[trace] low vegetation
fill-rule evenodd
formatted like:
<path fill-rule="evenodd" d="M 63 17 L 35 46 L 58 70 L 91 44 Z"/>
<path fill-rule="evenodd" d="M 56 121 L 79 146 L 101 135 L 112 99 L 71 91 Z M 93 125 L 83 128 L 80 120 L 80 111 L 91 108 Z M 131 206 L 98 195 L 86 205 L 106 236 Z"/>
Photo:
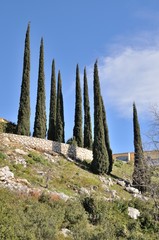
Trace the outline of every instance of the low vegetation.
<path fill-rule="evenodd" d="M 0 239 L 10 239 L 17 240 L 21 239 L 34 240 L 44 239 L 51 240 L 106 240 L 126 239 L 131 240 L 159 239 L 159 213 L 156 207 L 157 198 L 150 198 L 145 204 L 145 201 L 135 198 L 129 193 L 125 191 L 123 187 L 116 184 L 117 179 L 131 181 L 133 169 L 133 163 L 125 163 L 121 161 L 115 161 L 112 174 L 109 176 L 105 175 L 106 180 L 110 179 L 115 183 L 109 187 L 110 193 L 103 185 L 98 175 L 92 174 L 89 170 L 90 165 L 89 161 L 78 162 L 72 162 L 64 157 L 54 153 L 50 154 L 45 152 L 24 148 L 24 146 L 13 143 L 6 145 L 2 143 L 0 147 L 0 168 L 8 165 L 10 169 L 14 174 L 15 178 L 25 179 L 30 183 L 33 188 L 40 189 L 40 194 L 27 195 L 23 193 L 13 192 L 7 189 L 0 187 Z M 140 211 L 140 215 L 136 220 L 128 216 L 128 207 L 132 207 L 136 208 Z M 61 199 L 55 195 L 51 195 L 47 192 L 54 192 L 67 194 L 68 200 Z M 118 197 L 110 201 L 111 191 L 116 191 Z M 25 160 L 26 166 L 15 161 L 20 158 Z M 81 193 L 82 189 L 89 191 Z M 19 150 L 23 151 L 23 155 L 19 153 Z M 157 180 L 153 177 L 153 184 Z M 63 234 L 64 230 L 67 230 L 67 234 Z M 157 174 L 157 168 L 154 173 Z"/>

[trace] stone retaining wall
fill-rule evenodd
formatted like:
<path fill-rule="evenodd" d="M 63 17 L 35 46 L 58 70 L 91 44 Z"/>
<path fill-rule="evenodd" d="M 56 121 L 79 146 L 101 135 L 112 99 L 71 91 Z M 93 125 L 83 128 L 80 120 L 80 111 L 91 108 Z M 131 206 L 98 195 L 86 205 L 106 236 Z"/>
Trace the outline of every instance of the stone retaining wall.
<path fill-rule="evenodd" d="M 13 141 L 35 149 L 40 149 L 46 151 L 52 151 L 63 154 L 69 157 L 74 158 L 78 158 L 82 160 L 92 160 L 93 158 L 92 151 L 82 148 L 67 144 L 61 143 L 56 142 L 44 139 L 37 138 L 33 137 L 19 135 L 13 134 L 2 133 L 1 135 L 10 139 L 10 141 Z"/>

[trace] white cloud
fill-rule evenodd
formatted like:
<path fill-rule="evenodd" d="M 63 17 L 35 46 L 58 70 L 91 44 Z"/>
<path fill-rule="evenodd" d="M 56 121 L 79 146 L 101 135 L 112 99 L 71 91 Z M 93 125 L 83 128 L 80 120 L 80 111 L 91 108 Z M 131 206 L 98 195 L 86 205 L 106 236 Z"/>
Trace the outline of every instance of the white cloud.
<path fill-rule="evenodd" d="M 145 113 L 149 110 L 149 106 L 159 102 L 159 47 L 149 47 L 140 49 L 129 47 L 124 47 L 121 52 L 117 54 L 112 56 L 104 57 L 99 61 L 98 65 L 99 71 L 99 75 L 101 83 L 102 94 L 105 100 L 107 106 L 111 106 L 115 108 L 121 115 L 127 117 L 132 115 L 132 104 L 134 100 L 137 105 L 138 112 Z"/>

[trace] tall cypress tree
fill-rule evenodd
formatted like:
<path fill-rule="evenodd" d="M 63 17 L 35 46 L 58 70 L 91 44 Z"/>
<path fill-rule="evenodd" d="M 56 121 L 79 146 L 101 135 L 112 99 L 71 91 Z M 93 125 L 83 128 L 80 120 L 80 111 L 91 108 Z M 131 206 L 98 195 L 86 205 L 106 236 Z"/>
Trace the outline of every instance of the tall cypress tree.
<path fill-rule="evenodd" d="M 84 70 L 84 89 L 83 93 L 84 101 L 84 148 L 91 149 L 92 149 L 92 133 L 91 124 L 90 107 L 88 91 L 88 85 L 87 80 L 86 67 Z"/>
<path fill-rule="evenodd" d="M 50 104 L 49 121 L 48 138 L 49 140 L 53 140 L 53 142 L 56 138 L 56 132 L 55 134 L 56 126 L 56 84 L 55 67 L 55 61 L 53 60 L 52 62 L 52 66 L 51 81 L 50 99 Z"/>
<path fill-rule="evenodd" d="M 24 56 L 23 65 L 23 73 L 22 78 L 21 93 L 19 107 L 18 115 L 17 128 L 16 130 L 17 134 L 30 136 L 30 23 L 29 23 L 27 28 L 25 40 Z"/>
<path fill-rule="evenodd" d="M 76 141 L 78 146 L 81 147 L 83 146 L 82 135 L 82 98 L 81 93 L 80 80 L 79 67 L 77 63 L 76 70 L 76 95 L 75 99 L 76 97 L 75 108 L 75 113 L 74 124 L 73 135 Z"/>
<path fill-rule="evenodd" d="M 148 167 L 145 162 L 143 150 L 141 137 L 140 134 L 140 124 L 139 126 L 137 111 L 135 103 L 133 103 L 133 121 L 134 139 L 134 170 L 132 178 L 133 178 L 133 185 L 138 188 L 141 192 L 145 192 L 148 184 L 150 183 L 150 176 L 148 171 Z"/>
<path fill-rule="evenodd" d="M 34 129 L 33 136 L 36 137 L 41 138 L 45 138 L 46 136 L 46 114 L 45 97 L 45 83 L 44 66 L 44 50 L 43 37 L 41 40 L 40 48 L 39 65 L 38 82 L 37 94 L 36 111 L 35 116 Z"/>
<path fill-rule="evenodd" d="M 93 172 L 99 174 L 104 174 L 108 172 L 109 164 L 109 159 L 108 154 L 105 143 L 104 129 L 103 124 L 102 105 L 101 97 L 100 84 L 99 80 L 98 71 L 97 60 L 94 65 L 94 135 L 93 154 L 93 159 L 91 163 L 91 167 Z"/>
<path fill-rule="evenodd" d="M 112 152 L 110 145 L 109 134 L 107 122 L 106 117 L 106 113 L 103 100 L 102 96 L 101 95 L 102 109 L 103 122 L 104 130 L 105 142 L 109 158 L 109 163 L 108 174 L 110 174 L 112 170 L 113 165 L 113 161 Z"/>
<path fill-rule="evenodd" d="M 64 111 L 63 100 L 62 87 L 62 83 L 60 71 L 58 73 L 58 78 L 57 95 L 57 99 L 56 116 L 56 141 L 64 143 L 65 142 L 64 125 L 65 125 L 64 120 Z"/>

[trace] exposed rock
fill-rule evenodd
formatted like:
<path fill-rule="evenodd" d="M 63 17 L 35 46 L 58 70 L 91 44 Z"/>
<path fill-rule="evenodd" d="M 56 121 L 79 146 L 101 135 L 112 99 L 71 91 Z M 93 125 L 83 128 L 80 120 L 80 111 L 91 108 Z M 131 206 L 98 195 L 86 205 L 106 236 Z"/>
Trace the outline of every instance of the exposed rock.
<path fill-rule="evenodd" d="M 61 231 L 61 233 L 65 236 L 63 237 L 67 237 L 73 233 L 68 229 L 66 228 L 62 228 Z"/>
<path fill-rule="evenodd" d="M 108 179 L 103 176 L 99 176 L 100 181 L 109 186 L 113 186 L 114 184 L 111 178 L 108 178 Z"/>
<path fill-rule="evenodd" d="M 117 180 L 117 184 L 123 187 L 127 186 L 126 185 L 125 181 L 121 180 Z"/>
<path fill-rule="evenodd" d="M 112 198 L 116 198 L 117 197 L 117 193 L 116 190 L 111 190 L 110 192 L 112 196 Z"/>
<path fill-rule="evenodd" d="M 27 155 L 28 153 L 21 149 L 15 149 L 15 152 L 21 155 Z"/>
<path fill-rule="evenodd" d="M 58 196 L 65 201 L 67 201 L 70 197 L 67 195 L 63 193 L 57 193 Z"/>
<path fill-rule="evenodd" d="M 22 164 L 25 168 L 27 165 L 27 164 L 24 158 L 20 157 L 17 156 L 15 159 L 15 163 L 18 164 Z"/>
<path fill-rule="evenodd" d="M 90 191 L 87 189 L 83 187 L 81 187 L 79 191 L 80 194 L 83 194 L 90 195 Z"/>
<path fill-rule="evenodd" d="M 44 153 L 46 159 L 51 162 L 54 163 L 55 163 L 55 159 L 53 158 L 54 157 L 47 153 Z"/>
<path fill-rule="evenodd" d="M 140 216 L 140 213 L 138 209 L 132 207 L 128 207 L 128 214 L 131 218 L 136 219 Z"/>
<path fill-rule="evenodd" d="M 141 193 L 140 192 L 139 190 L 133 187 L 129 187 L 131 186 L 127 187 L 126 186 L 125 190 L 130 193 L 137 194 Z"/>
<path fill-rule="evenodd" d="M 23 184 L 30 187 L 31 185 L 28 181 L 27 179 L 22 179 L 18 178 L 17 180 L 16 178 L 16 182 Z"/>
<path fill-rule="evenodd" d="M 13 179 L 14 177 L 14 173 L 11 172 L 8 166 L 4 166 L 6 167 L 0 168 L 0 180 L 3 181 L 7 180 L 8 179 Z"/>
<path fill-rule="evenodd" d="M 136 193 L 132 195 L 136 198 L 138 198 L 144 201 L 148 201 L 150 199 L 147 197 L 142 195 L 142 194 L 138 194 Z"/>

